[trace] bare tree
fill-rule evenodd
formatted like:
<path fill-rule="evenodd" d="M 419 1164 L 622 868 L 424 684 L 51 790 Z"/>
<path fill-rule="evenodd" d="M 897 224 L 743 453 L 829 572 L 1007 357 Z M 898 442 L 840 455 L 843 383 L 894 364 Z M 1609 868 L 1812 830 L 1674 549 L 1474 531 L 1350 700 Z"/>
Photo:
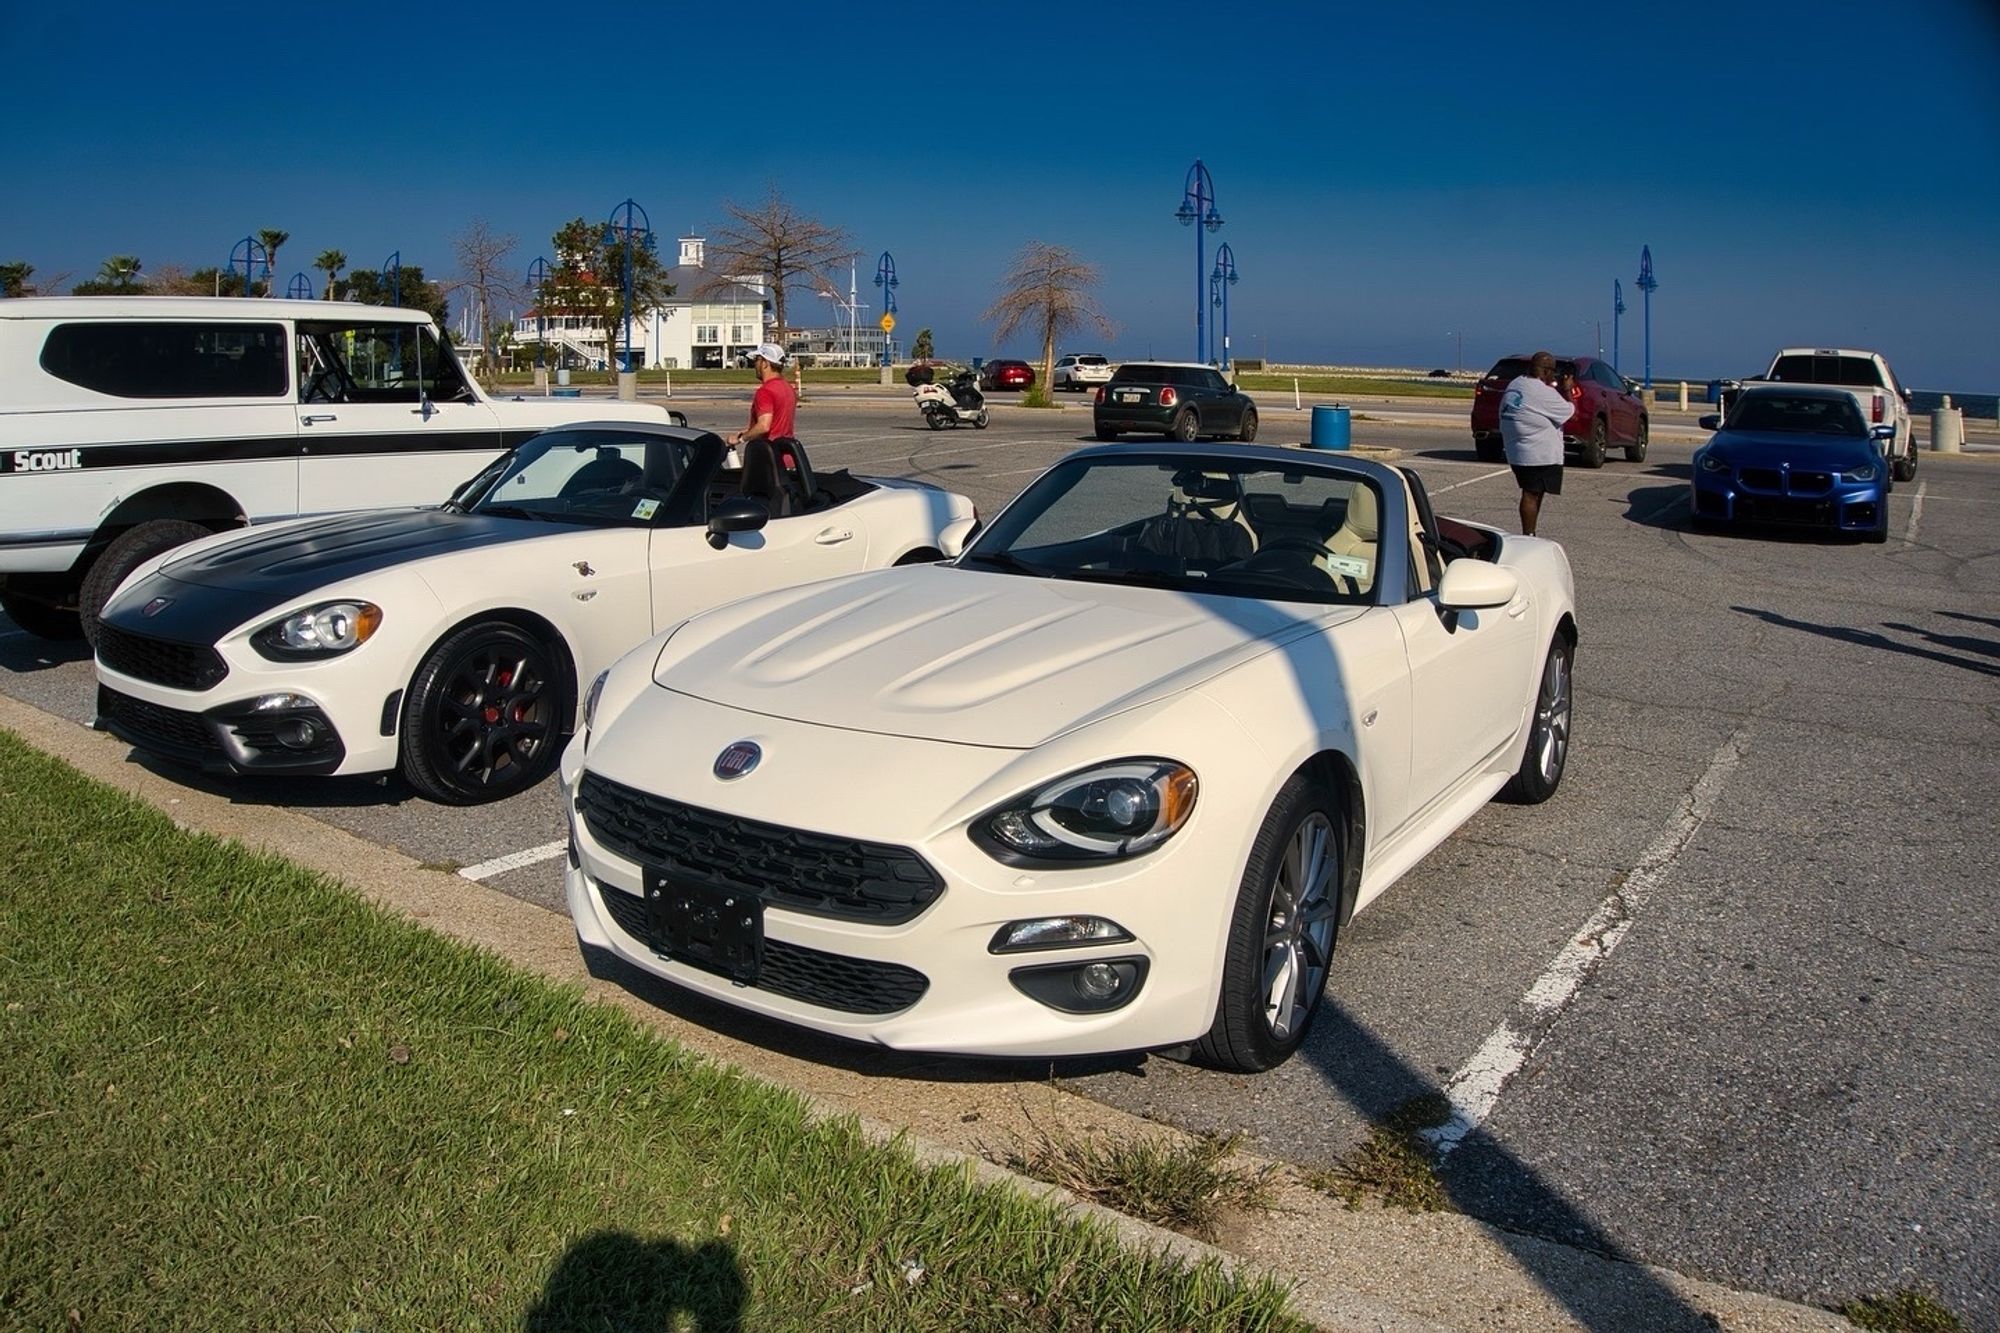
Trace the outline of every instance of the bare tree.
<path fill-rule="evenodd" d="M 446 285 L 447 292 L 464 292 L 475 300 L 482 354 L 489 363 L 495 362 L 494 312 L 496 305 L 519 299 L 520 287 L 511 271 L 509 258 L 516 246 L 516 237 L 493 233 L 483 219 L 475 218 L 464 230 L 453 237 L 452 243 L 458 266 L 458 275 Z"/>
<path fill-rule="evenodd" d="M 1110 339 L 1116 328 L 1103 314 L 1091 292 L 1099 280 L 1098 270 L 1064 247 L 1034 240 L 1022 248 L 1001 283 L 1001 295 L 982 318 L 996 323 L 996 342 L 1003 342 L 1023 328 L 1040 334 L 1043 348 L 1039 384 L 1046 386 L 1051 382 L 1055 343 L 1060 335 L 1087 327 Z"/>
<path fill-rule="evenodd" d="M 713 295 L 727 288 L 734 277 L 762 276 L 768 284 L 776 328 L 774 340 L 784 347 L 789 334 L 787 288 L 803 279 L 817 288 L 832 285 L 830 275 L 833 266 L 853 253 L 853 242 L 846 231 L 799 212 L 772 187 L 764 202 L 748 207 L 724 200 L 723 209 L 729 220 L 706 245 L 708 276 L 696 294 Z"/>

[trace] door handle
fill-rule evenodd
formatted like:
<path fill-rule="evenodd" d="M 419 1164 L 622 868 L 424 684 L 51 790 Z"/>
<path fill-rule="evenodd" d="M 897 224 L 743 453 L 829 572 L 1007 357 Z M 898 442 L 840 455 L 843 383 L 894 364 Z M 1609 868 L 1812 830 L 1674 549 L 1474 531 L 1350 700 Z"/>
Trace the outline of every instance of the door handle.
<path fill-rule="evenodd" d="M 333 422 L 339 420 L 335 414 L 309 414 L 301 417 L 301 424 L 308 426 L 324 422 Z"/>
<path fill-rule="evenodd" d="M 829 528 L 821 531 L 814 538 L 815 543 L 821 545 L 835 545 L 850 540 L 854 534 L 848 529 Z"/>
<path fill-rule="evenodd" d="M 1529 602 L 1527 598 L 1518 596 L 1505 606 L 1505 612 L 1511 618 L 1518 619 L 1526 613 L 1529 607 Z"/>

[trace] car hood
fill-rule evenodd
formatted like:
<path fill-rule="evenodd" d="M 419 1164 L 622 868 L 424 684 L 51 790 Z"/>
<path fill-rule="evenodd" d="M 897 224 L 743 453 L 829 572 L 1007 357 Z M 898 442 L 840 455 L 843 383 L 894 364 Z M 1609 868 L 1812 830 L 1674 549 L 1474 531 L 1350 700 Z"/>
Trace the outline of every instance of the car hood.
<path fill-rule="evenodd" d="M 222 542 L 205 544 L 189 554 L 168 559 L 159 569 L 122 591 L 104 617 L 107 623 L 150 636 L 197 643 L 212 643 L 248 619 L 296 602 L 323 587 L 424 560 L 573 529 L 538 522 L 429 508 L 348 514 L 288 524 L 277 530 L 251 529 Z M 143 617 L 143 607 L 165 598 L 152 617 Z"/>
<path fill-rule="evenodd" d="M 1860 466 L 1879 459 L 1881 453 L 1874 440 L 1826 436 L 1802 436 L 1796 433 L 1723 431 L 1714 436 L 1704 450 L 1710 455 L 1733 464 L 1831 471 Z"/>
<path fill-rule="evenodd" d="M 1287 640 L 1361 614 L 1365 608 L 1308 606 L 1001 574 L 934 565 L 889 570 L 763 596 L 698 617 L 670 636 L 655 667 L 655 682 L 676 692 L 755 713 L 850 730 L 1004 748 L 1031 748 L 1075 728 L 1201 684 Z"/>

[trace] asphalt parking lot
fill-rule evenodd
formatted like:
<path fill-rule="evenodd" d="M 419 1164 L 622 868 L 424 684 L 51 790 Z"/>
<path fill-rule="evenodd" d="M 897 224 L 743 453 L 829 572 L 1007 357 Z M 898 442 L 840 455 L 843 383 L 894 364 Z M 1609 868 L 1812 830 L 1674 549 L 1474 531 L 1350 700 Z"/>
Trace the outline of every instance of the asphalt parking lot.
<path fill-rule="evenodd" d="M 1061 1066 L 1053 1073 L 1086 1096 L 1186 1127 L 1240 1132 L 1263 1151 L 1309 1165 L 1334 1161 L 1380 1115 L 1439 1088 L 1482 1113 L 1443 1171 L 1456 1204 L 1502 1225 L 1813 1303 L 1923 1285 L 1976 1328 L 2000 1328 L 2000 1046 L 1990 1017 L 2000 999 L 2000 839 L 1990 815 L 2000 763 L 2000 458 L 1925 456 L 1917 480 L 1896 488 L 1886 546 L 1690 532 L 1684 503 L 1693 432 L 1657 429 L 1648 461 L 1571 471 L 1541 522 L 1570 551 L 1579 599 L 1576 742 L 1562 792 L 1537 809 L 1491 805 L 1356 920 L 1340 939 L 1327 1010 L 1298 1060 L 1247 1080 L 1148 1056 Z M 208 785 L 246 804 L 285 804 L 559 910 L 562 818 L 551 787 L 473 811 L 427 806 L 392 783 L 326 781 Z M 1090 435 L 1088 412 L 1028 413 L 1000 395 L 992 429 L 930 432 L 906 399 L 827 398 L 800 410 L 815 466 L 925 478 L 968 493 L 989 517 L 1042 467 Z M 1446 513 L 1513 528 L 1515 493 L 1506 470 L 1477 462 L 1456 414 L 1361 410 L 1355 442 L 1399 448 Z M 88 721 L 93 691 L 83 651 L 28 638 L 0 617 L 0 689 L 59 716 Z M 1033 1081 L 1052 1071 L 852 1050 L 830 1057 L 881 1073 Z M 677 399 L 695 425 L 736 427 L 745 395 Z M 1264 440 L 1302 439 L 1307 418 L 1268 402 Z M 693 1006 L 688 1013 L 781 1044 L 790 1034 Z"/>

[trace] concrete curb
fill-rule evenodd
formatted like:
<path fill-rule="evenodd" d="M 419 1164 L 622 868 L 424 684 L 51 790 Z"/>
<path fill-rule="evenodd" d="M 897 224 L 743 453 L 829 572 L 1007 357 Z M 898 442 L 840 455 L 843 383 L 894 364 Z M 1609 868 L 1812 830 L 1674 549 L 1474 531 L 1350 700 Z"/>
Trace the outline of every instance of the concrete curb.
<path fill-rule="evenodd" d="M 1370 1207 L 1354 1210 L 1307 1186 L 1287 1167 L 1274 1212 L 1230 1218 L 1220 1245 L 1211 1245 L 1135 1220 L 994 1164 L 980 1149 L 996 1141 L 1026 1142 L 1042 1131 L 1139 1137 L 1177 1132 L 1045 1084 L 887 1075 L 763 1047 L 681 1017 L 585 970 L 569 919 L 294 811 L 232 803 L 227 797 L 184 787 L 132 761 L 114 738 L 0 695 L 0 726 L 101 782 L 147 801 L 181 826 L 274 853 L 348 885 L 379 906 L 621 1009 L 664 1037 L 802 1096 L 820 1116 L 852 1116 L 878 1140 L 899 1139 L 924 1162 L 966 1169 L 982 1180 L 1003 1182 L 1107 1224 L 1126 1245 L 1272 1276 L 1291 1286 L 1296 1311 L 1324 1328 L 1408 1333 L 1444 1329 L 1517 1330 L 1628 1328 L 1723 1329 L 1754 1333 L 1852 1329 L 1829 1312 L 1513 1234 L 1456 1214 L 1414 1214 Z"/>

